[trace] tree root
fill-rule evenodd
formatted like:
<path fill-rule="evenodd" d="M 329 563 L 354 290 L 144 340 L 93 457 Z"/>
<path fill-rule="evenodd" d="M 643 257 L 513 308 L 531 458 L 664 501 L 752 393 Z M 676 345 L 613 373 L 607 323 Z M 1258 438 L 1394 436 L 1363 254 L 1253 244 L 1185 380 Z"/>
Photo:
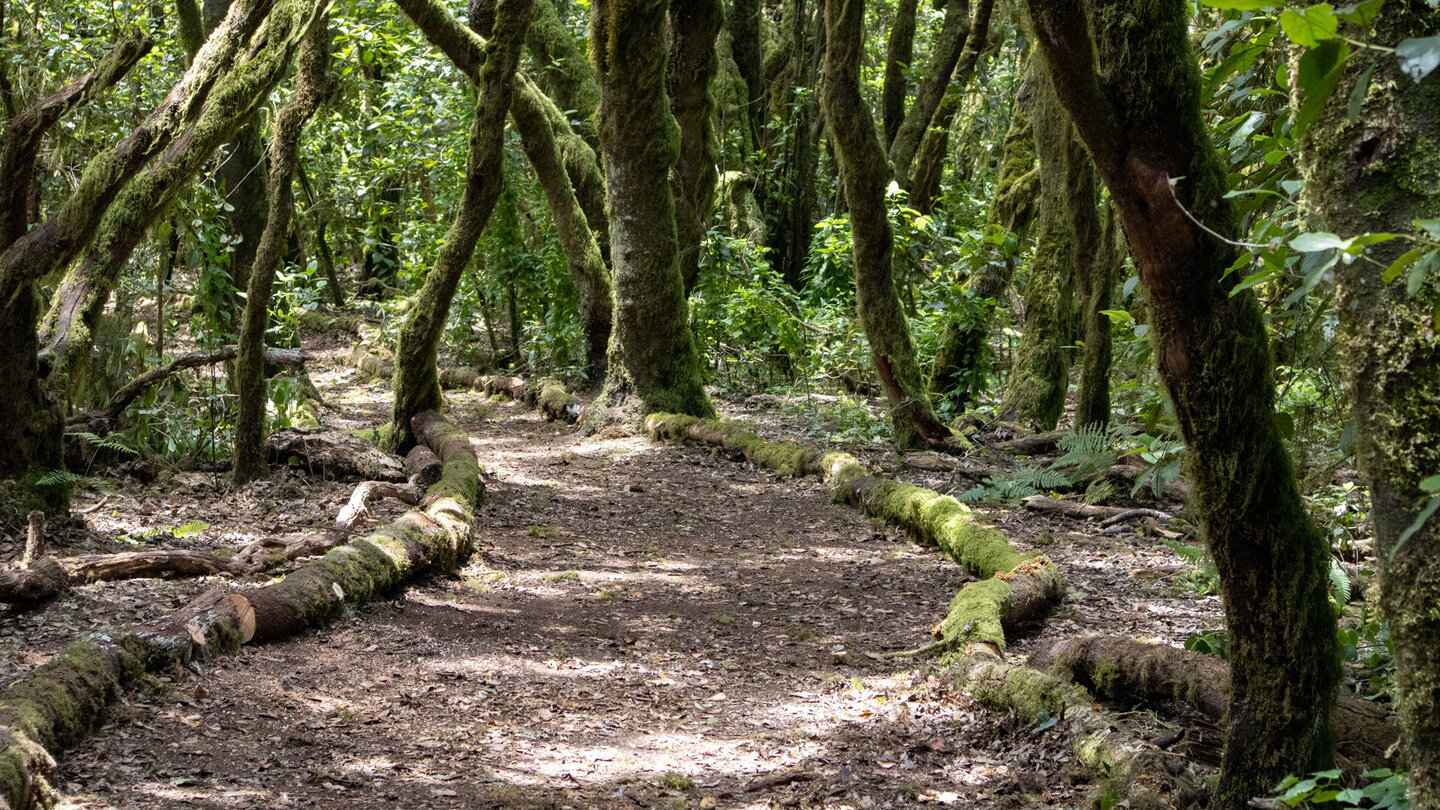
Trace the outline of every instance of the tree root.
<path fill-rule="evenodd" d="M 146 670 L 159 671 L 204 655 L 233 651 L 248 640 L 271 641 L 331 620 L 346 604 L 357 604 L 400 585 L 424 569 L 454 569 L 470 552 L 475 505 L 482 494 L 477 460 L 467 435 L 434 412 L 424 412 L 413 419 L 416 435 L 436 452 L 445 468 L 441 479 L 426 492 L 422 505 L 368 536 L 353 540 L 274 583 L 242 593 L 209 592 L 158 624 L 129 630 L 114 630 L 72 642 L 48 663 L 8 684 L 0 693 L 0 804 L 26 809 L 53 801 L 54 751 L 77 740 L 101 718 L 104 707 Z"/>

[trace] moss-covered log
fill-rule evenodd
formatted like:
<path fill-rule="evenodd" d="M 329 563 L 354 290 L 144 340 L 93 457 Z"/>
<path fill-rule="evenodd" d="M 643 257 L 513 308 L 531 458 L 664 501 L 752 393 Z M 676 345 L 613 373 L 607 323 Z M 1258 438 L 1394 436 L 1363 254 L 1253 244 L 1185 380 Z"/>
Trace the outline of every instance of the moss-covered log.
<path fill-rule="evenodd" d="M 1410 765 L 1410 795 L 1416 807 L 1440 808 L 1440 514 L 1427 513 L 1433 498 L 1419 483 L 1440 473 L 1440 342 L 1436 336 L 1435 312 L 1440 312 L 1440 272 L 1433 263 L 1417 284 L 1406 280 L 1425 260 L 1410 265 L 1393 283 L 1382 280 L 1384 270 L 1414 246 L 1399 239 L 1371 246 L 1367 260 L 1341 262 L 1335 266 L 1341 335 L 1337 340 L 1357 431 L 1356 456 L 1371 491 L 1375 544 L 1381 571 L 1380 603 L 1394 642 L 1398 692 L 1397 708 Z M 1414 220 L 1440 215 L 1440 72 L 1416 82 L 1392 54 L 1356 47 L 1324 111 L 1300 139 L 1300 155 L 1306 203 L 1324 217 L 1328 229 L 1345 237 L 1366 233 L 1412 233 Z M 1418 0 L 1396 0 L 1381 7 L 1372 29 L 1346 25 L 1340 33 L 1382 46 L 1440 35 L 1440 11 Z"/>
<path fill-rule="evenodd" d="M 1056 642 L 1030 656 L 1027 665 L 1072 679 L 1100 698 L 1139 701 L 1172 700 L 1188 705 L 1218 723 L 1223 723 L 1230 706 L 1230 666 L 1218 658 L 1164 645 L 1102 635 L 1092 635 Z M 1387 720 L 1385 706 L 1345 693 L 1338 700 L 1335 717 L 1340 753 L 1352 762 L 1372 768 L 1382 767 L 1387 753 L 1399 738 L 1399 727 Z"/>
<path fill-rule="evenodd" d="M 680 270 L 687 296 L 694 288 L 699 275 L 701 246 L 706 232 L 715 192 L 719 145 L 714 129 L 714 99 L 710 85 L 717 72 L 716 40 L 724 18 L 722 0 L 691 0 L 673 5 L 670 12 L 668 65 L 666 75 L 666 86 L 672 112 L 680 129 L 679 153 L 671 176 L 674 195 Z"/>
<path fill-rule="evenodd" d="M 422 506 L 374 533 L 352 541 L 274 583 L 240 594 L 213 590 L 155 625 L 131 630 L 116 630 L 71 643 L 48 663 L 10 683 L 0 694 L 0 800 L 15 809 L 53 803 L 54 752 L 74 742 L 101 720 L 105 707 L 148 668 L 155 672 L 198 657 L 232 651 L 248 640 L 276 640 L 331 620 L 344 605 L 364 602 L 429 568 L 454 569 L 471 553 L 474 510 L 482 494 L 477 458 L 467 435 L 432 411 L 415 416 L 414 434 L 438 454 L 444 465 L 443 476 L 426 493 Z"/>
<path fill-rule="evenodd" d="M 599 396 L 587 410 L 586 422 L 594 427 L 611 420 L 638 417 L 657 411 L 709 416 L 715 413 L 703 386 L 701 359 L 689 326 L 688 309 L 681 272 L 675 206 L 668 173 L 679 157 L 681 134 L 666 97 L 667 70 L 666 15 L 669 4 L 661 0 L 596 0 L 591 6 L 590 51 L 602 89 L 600 118 L 610 220 L 615 309 L 606 380 Z"/>
<path fill-rule="evenodd" d="M 1194 493 L 1188 504 L 1217 565 L 1230 637 L 1233 687 L 1221 777 L 1213 807 L 1240 810 L 1287 775 L 1330 768 L 1335 751 L 1331 719 L 1340 673 L 1334 614 L 1328 602 L 1329 543 L 1313 525 L 1298 491 L 1287 450 L 1274 423 L 1274 386 L 1268 340 L 1258 304 L 1250 290 L 1235 291 L 1235 247 L 1213 235 L 1234 239 L 1238 228 L 1226 195 L 1226 169 L 1214 150 L 1200 106 L 1201 75 L 1190 37 L 1191 12 L 1182 0 L 1165 0 L 1119 7 L 1109 0 L 1029 0 L 1032 28 L 1050 66 L 1057 93 L 1089 150 L 1123 224 L 1139 274 L 1151 297 L 1153 350 L 1186 445 L 1186 472 Z"/>
<path fill-rule="evenodd" d="M 415 444 L 410 421 L 419 412 L 437 409 L 443 405 L 437 361 L 438 349 L 444 326 L 459 281 L 474 252 L 479 237 L 494 210 L 502 189 L 503 126 L 512 98 L 514 73 L 532 8 L 530 0 L 507 0 L 498 4 L 493 35 L 484 45 L 483 64 L 476 79 L 477 97 L 469 142 L 465 183 L 457 213 L 421 289 L 408 313 L 397 343 L 394 388 L 395 400 L 387 443 L 392 450 L 404 452 Z M 418 0 L 418 10 L 407 3 L 401 5 L 412 18 L 423 19 L 424 15 L 450 17 L 442 6 L 430 0 Z"/>
<path fill-rule="evenodd" d="M 646 421 L 646 431 L 656 441 L 686 442 L 693 441 L 720 448 L 727 452 L 743 457 L 756 466 L 784 476 L 801 476 L 820 473 L 821 454 L 815 450 L 796 443 L 766 441 L 737 423 L 672 414 L 651 414 Z"/>
<path fill-rule="evenodd" d="M 264 372 L 265 336 L 270 320 L 270 304 L 275 275 L 283 260 L 295 208 L 293 187 L 303 129 L 328 92 L 327 67 L 331 38 L 326 14 L 316 15 L 299 48 L 294 90 L 276 116 L 269 158 L 266 206 L 268 213 L 250 269 L 238 343 L 238 353 L 234 377 L 237 385 L 238 403 L 232 459 L 232 481 L 239 485 L 264 476 L 267 470 L 264 436 L 269 391 Z"/>
<path fill-rule="evenodd" d="M 1014 351 L 1008 382 L 996 415 L 1000 420 L 1018 423 L 1030 430 L 1053 431 L 1063 411 L 1067 390 L 1073 327 L 1073 301 L 1078 253 L 1076 222 L 1071 209 L 1089 208 L 1092 221 L 1096 197 L 1095 184 L 1085 151 L 1057 97 L 1044 59 L 1037 56 L 1031 63 L 1035 85 L 1034 136 L 1040 166 L 1037 239 L 1023 294 L 1024 309 L 1018 344 Z"/>
<path fill-rule="evenodd" d="M 573 424 L 582 418 L 585 402 L 572 395 L 559 380 L 548 379 L 541 381 L 535 389 L 535 406 L 547 420 L 562 421 Z"/>
<path fill-rule="evenodd" d="M 1002 651 L 1007 634 L 1038 620 L 1060 595 L 1060 578 L 1054 566 L 1042 557 L 1021 554 L 1013 549 L 1000 531 L 984 526 L 974 512 L 954 499 L 923 488 L 872 475 L 852 457 L 843 453 L 822 454 L 816 450 L 796 443 L 766 441 L 737 423 L 670 414 L 653 414 L 645 421 L 648 434 L 657 441 L 700 442 L 743 457 L 757 466 L 785 476 L 821 475 L 833 498 L 905 529 L 919 540 L 938 547 L 946 555 L 982 580 L 967 585 L 953 598 L 947 617 L 935 629 L 938 641 L 922 649 L 929 651 L 952 650 L 963 644 L 983 644 Z"/>
<path fill-rule="evenodd" d="M 864 2 L 827 0 L 825 10 L 827 41 L 822 102 L 851 215 L 857 314 L 868 337 L 874 362 L 890 404 L 895 444 L 904 449 L 945 443 L 951 432 L 935 417 L 929 401 L 905 314 L 894 284 L 892 266 L 893 236 L 885 200 L 891 172 L 876 134 L 869 108 L 859 93 L 859 70 L 863 45 Z"/>

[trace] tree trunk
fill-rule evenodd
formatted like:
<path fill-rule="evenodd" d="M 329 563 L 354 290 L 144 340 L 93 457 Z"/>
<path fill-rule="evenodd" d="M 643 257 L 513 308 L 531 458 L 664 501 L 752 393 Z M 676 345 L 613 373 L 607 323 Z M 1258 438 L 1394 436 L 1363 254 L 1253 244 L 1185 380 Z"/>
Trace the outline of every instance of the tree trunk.
<path fill-rule="evenodd" d="M 595 234 L 588 224 L 563 165 L 563 158 L 556 133 L 570 127 L 559 109 L 528 79 L 522 75 L 516 77 L 516 87 L 510 111 L 523 148 L 535 171 L 551 212 L 572 279 L 579 293 L 585 329 L 587 370 L 592 379 L 603 379 L 606 371 L 606 354 L 610 337 L 613 300 L 610 277 Z"/>
<path fill-rule="evenodd" d="M 596 119 L 600 101 L 600 90 L 593 68 L 583 49 L 558 13 L 553 0 L 542 0 L 536 3 L 536 11 L 526 36 L 526 44 L 538 69 L 536 84 L 553 99 L 561 111 L 574 111 L 571 115 L 576 122 L 574 130 L 595 153 L 600 149 Z"/>
<path fill-rule="evenodd" d="M 294 90 L 276 117 L 269 157 L 268 199 L 265 207 L 270 212 L 254 255 L 239 337 L 235 376 L 238 389 L 238 412 L 235 424 L 232 481 L 238 485 L 264 476 L 267 471 L 265 447 L 265 421 L 268 399 L 268 387 L 264 372 L 265 335 L 270 319 L 269 307 L 274 279 L 284 253 L 295 207 L 292 187 L 303 129 L 328 92 L 327 77 L 330 37 L 325 14 L 316 18 L 300 47 Z"/>
<path fill-rule="evenodd" d="M 437 410 L 444 404 L 438 378 L 437 352 L 444 325 L 458 283 L 473 254 L 478 239 L 494 209 L 502 189 L 503 131 L 505 116 L 511 102 L 513 79 L 522 41 L 531 13 L 530 0 L 506 0 L 498 5 L 495 35 L 486 43 L 484 64 L 480 67 L 476 83 L 478 95 L 470 137 L 465 186 L 459 209 L 420 292 L 408 313 L 397 342 L 392 427 L 387 443 L 394 450 L 405 452 L 416 443 L 410 426 L 415 415 L 428 410 Z M 431 0 L 417 0 L 416 5 L 431 4 L 428 13 L 450 15 Z M 408 2 L 401 7 L 415 17 Z"/>
<path fill-rule="evenodd" d="M 609 406 L 620 406 L 639 415 L 661 411 L 708 416 L 715 412 L 703 388 L 701 360 L 688 325 L 688 309 L 680 270 L 674 201 L 668 175 L 680 152 L 680 133 L 666 98 L 666 0 L 644 0 L 619 4 L 612 0 L 593 0 L 591 8 L 591 51 L 601 83 L 601 139 L 605 158 L 615 296 L 615 316 L 605 388 L 588 412 L 598 422 L 611 418 L 605 413 Z"/>
<path fill-rule="evenodd" d="M 1073 295 L 1078 257 L 1077 224 L 1071 210 L 1088 209 L 1091 221 L 1096 200 L 1094 183 L 1083 146 L 1078 142 L 1068 117 L 1055 93 L 1048 70 L 1038 60 L 1035 64 L 1035 93 L 1034 129 L 1040 167 L 1039 231 L 1023 296 L 1024 306 L 1020 340 L 1014 353 L 1009 380 L 997 412 L 998 418 L 1040 432 L 1054 430 L 1063 411 L 1067 392 L 1073 315 Z"/>
<path fill-rule="evenodd" d="M 803 287 L 803 274 L 813 233 L 816 198 L 815 184 L 819 161 L 819 144 L 824 122 L 819 115 L 817 93 L 813 92 L 789 102 L 792 106 L 783 141 L 776 149 L 785 157 L 765 187 L 766 242 L 772 266 L 792 288 L 798 290 Z M 796 2 L 798 16 L 792 23 L 790 45 L 794 55 L 792 87 L 815 88 L 825 49 L 823 3 L 816 7 L 812 15 L 803 15 L 803 3 Z"/>
<path fill-rule="evenodd" d="M 825 12 L 827 43 L 822 99 L 831 140 L 835 148 L 852 222 L 857 314 L 869 340 L 874 361 L 890 403 L 895 443 L 903 449 L 942 443 L 951 436 L 949 430 L 933 415 L 906 318 L 894 285 L 892 270 L 892 233 L 884 200 L 891 175 L 869 111 L 859 91 L 859 68 L 863 45 L 864 0 L 826 0 Z"/>
<path fill-rule="evenodd" d="M 907 94 L 907 81 L 904 73 L 912 64 L 918 0 L 897 0 L 887 42 L 886 61 L 882 92 L 881 117 L 886 149 L 892 145 L 903 121 Z"/>
<path fill-rule="evenodd" d="M 944 95 L 930 125 L 924 133 L 915 163 L 909 188 L 911 205 L 924 214 L 931 213 L 938 198 L 948 146 L 950 128 L 963 100 L 968 82 L 978 70 L 986 52 L 994 0 L 980 0 L 949 86 Z"/>
<path fill-rule="evenodd" d="M 763 114 L 765 107 L 765 79 L 763 69 L 761 41 L 762 30 L 761 0 L 732 0 L 726 19 L 727 27 L 731 35 L 732 51 L 737 69 L 746 84 L 747 96 L 743 115 L 747 124 L 746 131 L 747 151 L 752 152 L 760 148 L 763 136 Z"/>
<path fill-rule="evenodd" d="M 888 159 L 893 166 L 894 176 L 902 188 L 908 188 L 912 165 L 922 139 L 935 115 L 961 56 L 962 43 L 966 40 L 970 25 L 968 0 L 944 0 L 944 19 L 918 92 L 888 151 Z"/>
<path fill-rule="evenodd" d="M 956 413 L 962 412 L 985 387 L 991 364 L 988 342 L 991 322 L 991 310 L 985 299 L 997 299 L 1009 284 L 1013 261 L 1007 254 L 983 263 L 966 283 L 966 294 L 971 300 L 964 317 L 950 316 L 943 328 L 930 373 L 930 387 L 951 404 Z M 1034 135 L 1033 95 L 1034 81 L 1028 65 L 1012 107 L 1008 130 L 1003 142 L 1000 167 L 987 216 L 987 232 L 999 239 L 1013 234 L 1017 243 L 1022 243 L 1032 221 L 1039 184 L 1039 176 Z"/>
<path fill-rule="evenodd" d="M 716 184 L 719 147 L 714 130 L 714 99 L 710 85 L 718 69 L 715 44 L 725 15 L 721 0 L 692 0 L 673 7 L 670 14 L 669 52 L 666 82 L 671 111 L 680 127 L 680 150 L 671 178 L 676 210 L 675 214 L 681 273 L 687 298 L 698 280 L 702 248 L 708 225 Z"/>
<path fill-rule="evenodd" d="M 1111 296 L 1124 256 L 1123 238 L 1112 206 L 1105 204 L 1102 222 L 1080 210 L 1076 210 L 1076 284 L 1080 302 L 1080 338 L 1084 344 L 1074 423 L 1076 427 L 1108 424 L 1110 416 L 1109 376 L 1113 345 L 1111 321 L 1104 311 L 1111 308 Z M 1090 192 L 1084 199 L 1095 200 L 1093 167 L 1087 155 L 1083 161 Z"/>
<path fill-rule="evenodd" d="M 1225 170 L 1210 141 L 1199 107 L 1200 71 L 1189 38 L 1190 7 L 1178 0 L 1120 7 L 1105 0 L 1029 0 L 1030 17 L 1059 96 L 1074 121 L 1113 200 L 1153 306 L 1152 343 L 1186 445 L 1187 476 L 1194 486 L 1190 506 L 1218 568 L 1232 651 L 1232 694 L 1221 776 L 1214 807 L 1241 809 L 1287 775 L 1330 768 L 1336 745 L 1331 720 L 1340 673 L 1334 615 L 1327 600 L 1328 543 L 1311 522 L 1296 485 L 1288 454 L 1274 423 L 1274 385 L 1266 333 L 1257 301 L 1249 290 L 1231 294 L 1239 275 L 1226 276 L 1236 251 L 1190 220 L 1193 214 L 1212 232 L 1234 235 L 1237 226 L 1226 198 Z"/>
<path fill-rule="evenodd" d="M 1440 311 L 1440 275 L 1433 263 L 1425 277 L 1407 291 L 1407 271 L 1390 283 L 1381 280 L 1386 268 L 1410 247 L 1400 239 L 1372 246 L 1370 259 L 1336 264 L 1342 362 L 1357 430 L 1356 457 L 1371 489 L 1372 515 L 1381 574 L 1381 607 L 1394 641 L 1399 697 L 1397 707 L 1409 766 L 1411 798 L 1417 808 L 1440 808 L 1440 610 L 1440 515 L 1423 512 L 1436 496 L 1420 489 L 1420 481 L 1440 474 L 1440 344 L 1436 338 L 1436 313 Z M 1393 54 L 1356 48 L 1324 113 L 1302 137 L 1299 148 L 1307 202 L 1323 214 L 1330 229 L 1347 238 L 1365 232 L 1408 233 L 1414 220 L 1440 213 L 1440 166 L 1436 162 L 1435 144 L 1440 138 L 1440 75 L 1433 73 L 1418 83 L 1404 73 Z M 1393 46 L 1402 38 L 1440 35 L 1440 12 L 1417 0 L 1397 0 L 1382 7 L 1373 30 L 1351 32 L 1376 45 Z M 1361 75 L 1370 77 L 1358 116 L 1348 113 L 1347 104 Z"/>

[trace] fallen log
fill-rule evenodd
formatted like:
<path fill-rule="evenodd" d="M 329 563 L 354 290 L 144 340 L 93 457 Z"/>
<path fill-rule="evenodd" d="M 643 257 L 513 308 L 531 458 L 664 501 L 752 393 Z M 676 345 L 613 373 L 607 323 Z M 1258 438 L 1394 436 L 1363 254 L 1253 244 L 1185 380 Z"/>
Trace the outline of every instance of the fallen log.
<path fill-rule="evenodd" d="M 408 479 L 400 459 L 382 451 L 363 439 L 327 428 L 286 428 L 274 432 L 266 439 L 267 455 L 271 463 L 286 464 L 304 468 L 323 477 L 338 480 L 375 480 L 403 483 Z"/>
<path fill-rule="evenodd" d="M 821 454 L 816 450 L 791 442 L 768 442 L 736 423 L 672 414 L 651 414 L 646 421 L 647 432 L 655 441 L 697 442 L 717 447 L 728 453 L 741 456 L 757 466 L 785 476 L 801 476 L 821 472 Z"/>
<path fill-rule="evenodd" d="M 235 359 L 239 348 L 232 344 L 207 352 L 195 352 L 182 355 L 168 364 L 144 373 L 113 393 L 100 408 L 78 414 L 67 419 L 67 432 L 85 431 L 100 434 L 107 432 L 125 410 L 140 394 L 183 370 L 211 365 Z M 299 349 L 283 349 L 267 347 L 265 351 L 265 363 L 290 368 L 298 367 L 312 357 Z"/>
<path fill-rule="evenodd" d="M 547 420 L 562 421 L 572 424 L 576 423 L 583 414 L 585 404 L 584 401 L 570 394 L 560 381 L 547 378 L 540 383 L 535 394 L 535 406 Z"/>
<path fill-rule="evenodd" d="M 363 343 L 355 346 L 350 354 L 349 361 L 360 373 L 365 379 L 390 379 L 394 373 L 394 359 L 373 353 Z"/>
<path fill-rule="evenodd" d="M 422 444 L 417 444 L 406 456 L 403 463 L 403 468 L 407 476 L 409 484 L 422 490 L 426 489 L 440 479 L 442 466 L 438 458 L 429 448 Z"/>
<path fill-rule="evenodd" d="M 947 617 L 934 627 L 935 642 L 912 652 L 934 652 L 955 649 L 961 642 L 984 645 L 996 651 L 1004 650 L 1006 635 L 1038 619 L 1060 595 L 1060 580 L 1056 567 L 1042 556 L 1022 554 L 1011 547 L 1002 532 L 982 524 L 977 513 L 953 499 L 930 490 L 870 474 L 855 458 L 843 453 L 824 454 L 796 443 L 768 442 L 732 422 L 670 414 L 651 414 L 646 421 L 646 429 L 654 440 L 702 442 L 745 457 L 757 466 L 785 475 L 796 476 L 819 473 L 833 498 L 901 527 L 921 541 L 938 546 L 943 553 L 981 579 L 963 586 L 953 599 Z"/>
<path fill-rule="evenodd" d="M 235 563 L 240 570 L 252 572 L 262 571 L 291 560 L 322 554 L 348 541 L 355 533 L 355 526 L 363 518 L 370 516 L 368 502 L 375 497 L 391 497 L 411 505 L 419 504 L 423 487 L 409 484 L 375 481 L 366 481 L 358 485 L 329 530 L 317 535 L 309 535 L 289 541 L 267 538 L 255 541 L 245 547 L 236 557 Z M 437 458 L 437 469 L 432 484 L 440 479 L 439 463 Z"/>
<path fill-rule="evenodd" d="M 1034 495 L 1022 499 L 1021 504 L 1032 511 L 1053 512 L 1069 517 L 1085 519 L 1092 518 L 1101 518 L 1100 526 L 1108 526 L 1135 517 L 1152 517 L 1162 520 L 1174 520 L 1175 516 L 1155 509 L 1120 507 L 1087 504 L 1082 502 L 1063 499 L 1056 499 L 1041 495 Z"/>
<path fill-rule="evenodd" d="M 470 551 L 475 504 L 482 493 L 477 459 L 467 436 L 432 411 L 414 417 L 415 434 L 435 450 L 445 467 L 443 476 L 426 494 L 422 505 L 376 532 L 354 540 L 275 583 L 239 594 L 212 590 L 157 624 L 131 630 L 117 629 L 72 642 L 47 663 L 0 689 L 0 806 L 28 808 L 53 802 L 55 760 L 50 752 L 75 742 L 102 717 L 105 706 L 146 671 L 160 671 L 200 656 L 231 651 L 250 640 L 274 640 L 329 620 L 346 604 L 360 603 L 399 585 L 423 569 L 456 567 Z"/>
<path fill-rule="evenodd" d="M 446 390 L 459 389 L 474 389 L 481 386 L 483 377 L 477 370 L 466 368 L 441 368 L 439 372 L 439 381 L 442 388 Z"/>
<path fill-rule="evenodd" d="M 499 375 L 488 375 L 480 377 L 479 389 L 488 396 L 493 397 L 503 395 L 517 401 L 525 401 L 528 385 L 523 378 Z"/>
<path fill-rule="evenodd" d="M 1032 454 L 1049 452 L 1057 448 L 1060 439 L 1066 435 L 1066 431 L 1053 431 L 1049 432 L 1022 436 L 993 445 L 993 449 L 998 449 L 1017 454 Z"/>
<path fill-rule="evenodd" d="M 1030 666 L 1060 674 L 1104 699 L 1149 700 L 1177 700 L 1221 724 L 1228 712 L 1230 673 L 1228 664 L 1221 659 L 1164 645 L 1102 635 L 1092 635 L 1058 642 L 1030 656 Z M 1340 753 L 1348 759 L 1378 767 L 1386 752 L 1399 738 L 1399 727 L 1388 721 L 1384 708 L 1346 692 L 1340 696 L 1335 717 Z"/>
<path fill-rule="evenodd" d="M 42 557 L 27 564 L 0 568 L 0 603 L 27 606 L 38 604 L 52 598 L 68 588 L 69 580 L 65 570 L 54 557 Z"/>
<path fill-rule="evenodd" d="M 162 549 L 145 551 L 81 555 L 57 559 L 73 586 L 98 582 L 159 576 L 165 574 L 177 574 L 187 576 L 202 576 L 239 573 L 244 570 L 234 559 L 214 552 Z"/>

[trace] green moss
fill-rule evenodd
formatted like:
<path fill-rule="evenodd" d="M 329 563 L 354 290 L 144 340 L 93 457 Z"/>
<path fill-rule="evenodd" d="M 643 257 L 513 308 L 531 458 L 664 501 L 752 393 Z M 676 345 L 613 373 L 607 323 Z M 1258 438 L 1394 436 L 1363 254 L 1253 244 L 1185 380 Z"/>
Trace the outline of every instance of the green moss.
<path fill-rule="evenodd" d="M 794 442 L 768 442 L 735 423 L 712 419 L 704 419 L 680 414 L 656 413 L 646 418 L 646 428 L 653 439 L 683 442 L 692 439 L 717 445 L 729 452 L 741 455 L 757 466 L 784 476 L 799 477 L 819 470 L 820 452 Z"/>
<path fill-rule="evenodd" d="M 1006 582 L 993 578 L 967 584 L 953 597 L 946 618 L 942 621 L 940 634 L 943 640 L 953 647 L 963 643 L 984 643 L 992 645 L 998 650 L 1003 650 L 1006 644 L 1002 621 L 1003 608 L 1010 596 L 1010 585 Z"/>

